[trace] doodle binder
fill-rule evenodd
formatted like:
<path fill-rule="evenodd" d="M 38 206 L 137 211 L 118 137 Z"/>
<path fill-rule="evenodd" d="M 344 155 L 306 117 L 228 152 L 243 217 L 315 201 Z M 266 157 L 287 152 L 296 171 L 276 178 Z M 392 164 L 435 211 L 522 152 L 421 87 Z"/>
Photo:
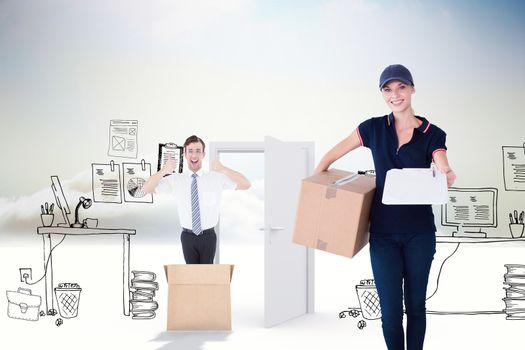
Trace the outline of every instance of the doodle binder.
<path fill-rule="evenodd" d="M 155 295 L 155 291 L 158 290 L 158 284 L 156 281 L 156 274 L 149 271 L 145 271 L 133 270 L 132 273 L 134 277 L 132 279 L 130 289 L 131 292 L 130 309 L 132 315 L 132 319 L 151 319 L 155 317 L 155 312 L 158 308 L 158 303 L 152 299 Z"/>

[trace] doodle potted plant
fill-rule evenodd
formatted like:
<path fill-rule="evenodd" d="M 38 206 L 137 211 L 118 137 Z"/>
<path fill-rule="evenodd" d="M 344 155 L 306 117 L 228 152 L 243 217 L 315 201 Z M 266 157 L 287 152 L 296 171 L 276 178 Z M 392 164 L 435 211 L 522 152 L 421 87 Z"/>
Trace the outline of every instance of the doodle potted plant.
<path fill-rule="evenodd" d="M 54 204 L 49 205 L 47 202 L 43 205 L 41 205 L 41 219 L 43 226 L 47 227 L 52 226 L 54 219 L 54 215 L 53 211 L 54 207 Z"/>

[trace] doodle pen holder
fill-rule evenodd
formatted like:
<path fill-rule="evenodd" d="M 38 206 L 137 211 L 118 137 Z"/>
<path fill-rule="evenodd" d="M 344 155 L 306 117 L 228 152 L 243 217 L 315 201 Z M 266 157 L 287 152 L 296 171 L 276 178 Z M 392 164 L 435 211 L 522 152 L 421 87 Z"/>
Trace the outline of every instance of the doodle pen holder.
<path fill-rule="evenodd" d="M 513 223 L 509 224 L 510 231 L 513 238 L 519 238 L 523 236 L 525 225 L 522 223 Z"/>
<path fill-rule="evenodd" d="M 54 214 L 41 214 L 41 218 L 42 224 L 43 226 L 48 227 L 52 226 L 54 219 Z"/>

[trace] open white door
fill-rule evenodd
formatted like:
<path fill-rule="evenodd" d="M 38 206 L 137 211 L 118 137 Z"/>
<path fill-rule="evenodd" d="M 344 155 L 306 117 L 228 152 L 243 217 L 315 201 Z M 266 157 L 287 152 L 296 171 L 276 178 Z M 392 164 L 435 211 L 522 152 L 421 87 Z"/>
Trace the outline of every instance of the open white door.
<path fill-rule="evenodd" d="M 314 142 L 283 142 L 271 137 L 265 137 L 265 291 L 265 326 L 270 327 L 313 311 L 313 253 L 308 248 L 292 243 L 292 238 L 299 195 L 301 180 L 311 174 L 313 170 L 314 153 Z"/>

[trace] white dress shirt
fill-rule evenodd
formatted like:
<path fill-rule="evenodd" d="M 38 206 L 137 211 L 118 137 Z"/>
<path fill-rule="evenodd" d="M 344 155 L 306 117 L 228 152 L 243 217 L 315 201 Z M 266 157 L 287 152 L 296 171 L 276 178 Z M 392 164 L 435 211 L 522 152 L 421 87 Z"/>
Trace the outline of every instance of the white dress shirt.
<path fill-rule="evenodd" d="M 219 216 L 219 207 L 221 194 L 224 189 L 236 189 L 236 184 L 230 178 L 222 173 L 214 171 L 203 172 L 202 169 L 197 172 L 197 180 L 201 226 L 203 230 L 215 227 L 217 225 Z M 162 178 L 155 190 L 158 193 L 172 194 L 178 209 L 180 223 L 183 228 L 192 229 L 191 196 L 191 184 L 193 172 L 187 171 L 182 173 L 175 173 Z"/>

